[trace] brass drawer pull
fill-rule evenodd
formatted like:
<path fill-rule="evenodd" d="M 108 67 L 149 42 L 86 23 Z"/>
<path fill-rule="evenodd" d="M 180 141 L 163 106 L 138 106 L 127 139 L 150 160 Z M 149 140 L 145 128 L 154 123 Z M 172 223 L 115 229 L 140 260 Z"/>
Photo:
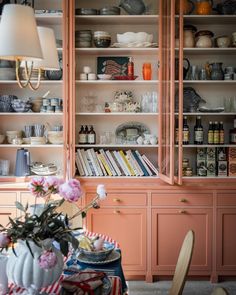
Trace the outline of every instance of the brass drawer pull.
<path fill-rule="evenodd" d="M 114 198 L 113 201 L 113 202 L 117 202 L 118 203 L 122 201 L 118 198 Z"/>
<path fill-rule="evenodd" d="M 122 212 L 119 210 L 114 210 L 113 213 L 116 214 L 120 214 Z"/>
<path fill-rule="evenodd" d="M 188 212 L 185 210 L 179 210 L 179 213 L 182 214 L 186 214 Z"/>
<path fill-rule="evenodd" d="M 187 199 L 183 198 L 182 197 L 179 201 L 183 203 L 186 203 L 187 201 Z"/>

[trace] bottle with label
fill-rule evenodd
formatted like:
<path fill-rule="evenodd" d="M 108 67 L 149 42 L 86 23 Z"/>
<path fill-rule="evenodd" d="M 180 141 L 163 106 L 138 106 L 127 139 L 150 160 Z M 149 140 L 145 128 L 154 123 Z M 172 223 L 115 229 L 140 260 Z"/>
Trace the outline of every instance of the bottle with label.
<path fill-rule="evenodd" d="M 130 77 L 134 77 L 134 65 L 133 58 L 131 57 L 129 57 L 129 61 L 127 65 L 128 71 L 128 76 Z"/>
<path fill-rule="evenodd" d="M 187 116 L 184 116 L 183 123 L 183 144 L 185 145 L 189 144 L 189 140 L 190 136 L 189 131 L 189 127 L 187 121 Z"/>
<path fill-rule="evenodd" d="M 178 122 L 179 122 L 178 118 L 176 118 L 175 123 L 175 144 L 179 144 L 179 131 Z"/>
<path fill-rule="evenodd" d="M 220 140 L 220 138 L 219 125 L 217 121 L 215 121 L 214 126 L 214 132 L 213 130 L 214 137 L 213 135 L 214 139 L 214 144 L 217 144 L 215 145 L 219 144 Z"/>
<path fill-rule="evenodd" d="M 79 132 L 79 144 L 86 144 L 87 140 L 86 141 L 86 136 L 85 132 L 84 127 L 85 126 L 81 125 L 81 128 Z"/>
<path fill-rule="evenodd" d="M 96 142 L 96 134 L 94 130 L 92 125 L 91 124 L 90 129 L 88 135 L 88 144 L 95 144 Z"/>
<path fill-rule="evenodd" d="M 196 121 L 196 123 L 194 127 L 194 144 L 201 145 L 199 144 L 203 144 L 203 127 L 201 123 L 201 116 L 197 116 Z"/>
<path fill-rule="evenodd" d="M 232 144 L 236 144 L 236 118 L 234 118 L 234 129 L 231 129 L 230 132 L 230 143 Z"/>
<path fill-rule="evenodd" d="M 224 144 L 224 139 L 225 141 L 224 135 L 225 137 L 224 133 L 224 129 L 223 122 L 220 122 L 219 127 L 219 144 Z"/>
<path fill-rule="evenodd" d="M 208 144 L 214 144 L 214 133 L 213 128 L 213 124 L 210 120 L 209 124 L 208 135 Z"/>
<path fill-rule="evenodd" d="M 85 138 L 86 141 L 86 144 L 88 144 L 88 136 L 89 130 L 87 124 L 84 129 L 85 136 L 86 140 Z"/>

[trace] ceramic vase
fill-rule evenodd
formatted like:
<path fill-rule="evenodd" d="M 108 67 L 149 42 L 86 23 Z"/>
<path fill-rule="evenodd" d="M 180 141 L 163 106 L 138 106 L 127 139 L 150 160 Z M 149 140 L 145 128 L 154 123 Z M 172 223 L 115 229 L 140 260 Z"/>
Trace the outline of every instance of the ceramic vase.
<path fill-rule="evenodd" d="M 15 249 L 16 255 L 12 252 L 9 257 L 7 264 L 7 274 L 9 282 L 14 284 L 20 287 L 27 289 L 27 294 L 35 295 L 39 293 L 40 289 L 51 285 L 58 280 L 62 273 L 63 267 L 63 257 L 60 251 L 54 249 L 57 259 L 57 264 L 51 269 L 47 270 L 40 268 L 38 261 L 39 257 L 43 251 L 43 249 L 37 246 L 33 241 L 28 241 L 34 255 L 33 257 L 27 246 L 25 241 L 20 240 L 17 245 Z"/>

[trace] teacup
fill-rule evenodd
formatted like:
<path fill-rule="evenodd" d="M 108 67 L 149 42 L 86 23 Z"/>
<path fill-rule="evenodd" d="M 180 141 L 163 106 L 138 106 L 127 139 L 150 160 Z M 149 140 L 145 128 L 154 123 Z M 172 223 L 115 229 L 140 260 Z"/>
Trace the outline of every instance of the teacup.
<path fill-rule="evenodd" d="M 217 38 L 216 39 L 216 43 L 219 48 L 228 48 L 230 46 L 231 42 L 230 37 L 228 36 L 221 36 Z"/>

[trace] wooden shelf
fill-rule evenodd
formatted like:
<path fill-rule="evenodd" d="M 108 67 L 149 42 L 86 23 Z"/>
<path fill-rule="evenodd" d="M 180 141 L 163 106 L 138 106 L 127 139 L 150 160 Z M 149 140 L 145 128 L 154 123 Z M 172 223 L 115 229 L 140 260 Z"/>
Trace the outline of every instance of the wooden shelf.
<path fill-rule="evenodd" d="M 160 114 L 157 113 L 129 113 L 119 112 L 115 113 L 117 112 L 105 113 L 84 113 L 78 112 L 74 114 L 77 116 L 104 116 L 102 117 L 107 116 L 156 116 Z"/>
<path fill-rule="evenodd" d="M 0 148 L 14 148 L 12 149 L 17 148 L 63 148 L 63 144 L 51 144 L 39 145 L 23 144 L 19 145 L 9 144 L 0 144 Z"/>
<path fill-rule="evenodd" d="M 62 25 L 62 13 L 53 14 L 53 13 L 46 13 L 42 14 L 35 14 L 35 19 L 36 17 L 37 24 L 44 25 Z"/>
<path fill-rule="evenodd" d="M 191 24 L 204 25 L 225 25 L 236 24 L 236 16 L 234 15 L 185 15 L 184 17 L 184 21 L 190 22 Z"/>
<path fill-rule="evenodd" d="M 155 85 L 159 84 L 159 81 L 157 80 L 75 80 L 76 84 L 81 85 L 118 85 L 116 84 L 123 85 L 121 84 L 127 85 L 125 84 L 132 85 Z M 235 82 L 236 84 L 236 81 Z"/>
<path fill-rule="evenodd" d="M 236 113 L 231 113 L 221 112 L 211 113 L 213 112 L 205 113 L 201 112 L 197 112 L 195 113 L 183 113 L 183 115 L 190 116 L 235 116 L 236 114 Z M 175 113 L 175 115 L 178 115 L 178 113 Z"/>
<path fill-rule="evenodd" d="M 63 80 L 41 80 L 40 84 L 43 85 L 50 85 L 50 84 L 52 85 L 63 84 Z M 17 80 L 0 80 L 0 84 L 17 84 Z M 36 83 L 38 82 L 34 80 L 31 81 L 33 84 Z M 25 82 L 27 81 L 22 81 Z"/>
<path fill-rule="evenodd" d="M 207 85 L 209 84 L 218 85 L 220 84 L 221 86 L 226 84 L 229 85 L 236 85 L 236 80 L 184 80 L 183 83 L 186 84 L 203 84 Z M 179 83 L 179 81 L 175 81 L 175 83 Z"/>
<path fill-rule="evenodd" d="M 63 116 L 63 113 L 48 113 L 32 112 L 22 112 L 24 113 L 16 112 L 13 112 L 9 113 L 0 113 L 0 117 L 3 116 L 56 116 L 54 117 L 59 116 Z"/>
<path fill-rule="evenodd" d="M 75 147 L 80 148 L 107 148 L 105 149 L 113 148 L 156 148 L 160 145 L 146 145 L 128 144 L 94 144 L 96 145 L 88 144 L 85 145 L 81 144 L 76 144 Z"/>
<path fill-rule="evenodd" d="M 145 25 L 154 25 L 158 23 L 159 16 L 157 15 L 87 15 L 89 16 L 83 15 L 76 15 L 75 18 L 76 22 L 78 22 L 81 26 L 81 24 L 96 25 L 100 24 L 111 25 L 136 25 L 140 24 Z"/>
<path fill-rule="evenodd" d="M 223 180 L 231 179 L 235 179 L 236 177 L 235 175 L 235 177 L 233 176 L 224 176 L 226 177 L 218 176 L 213 176 L 209 177 L 205 176 L 188 176 L 190 177 L 186 176 L 183 176 L 183 179 L 207 179 L 205 180 L 210 179 L 217 179 L 215 180 L 220 179 L 225 179 Z"/>
<path fill-rule="evenodd" d="M 79 175 L 75 176 L 80 179 L 159 179 L 159 176 L 77 176 Z"/>
<path fill-rule="evenodd" d="M 218 55 L 219 54 L 227 54 L 232 55 L 236 54 L 236 48 L 230 47 L 232 48 L 184 48 L 183 50 L 185 54 L 198 54 L 203 55 L 214 54 Z M 179 51 L 178 47 L 177 49 L 176 47 L 176 51 Z"/>
<path fill-rule="evenodd" d="M 76 53 L 80 54 L 81 55 L 107 55 L 109 56 L 114 54 L 115 55 L 157 55 L 158 53 L 158 48 L 75 48 Z"/>
<path fill-rule="evenodd" d="M 229 144 L 219 145 L 221 144 L 217 145 L 212 145 L 206 144 L 200 145 L 190 144 L 188 145 L 183 145 L 183 148 L 212 148 L 227 147 L 225 148 L 230 147 L 235 147 L 236 149 L 236 144 Z M 178 147 L 178 145 L 174 145 L 177 147 Z"/>

